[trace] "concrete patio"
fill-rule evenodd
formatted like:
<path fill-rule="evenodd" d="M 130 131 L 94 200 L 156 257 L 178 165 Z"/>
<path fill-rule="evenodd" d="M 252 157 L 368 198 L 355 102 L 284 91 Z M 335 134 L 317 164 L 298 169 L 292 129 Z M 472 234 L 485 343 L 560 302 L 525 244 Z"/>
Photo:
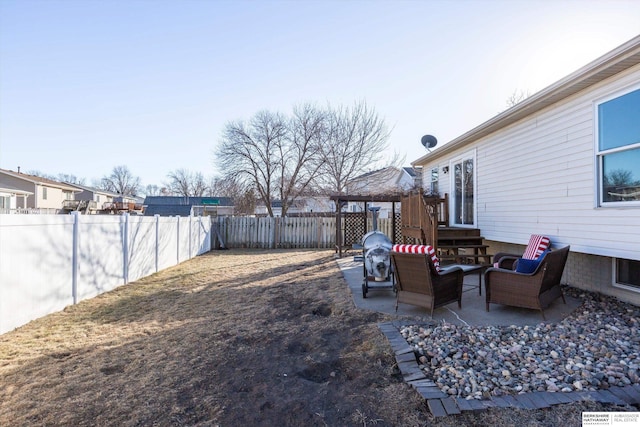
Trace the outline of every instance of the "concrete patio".
<path fill-rule="evenodd" d="M 371 283 L 366 299 L 362 294 L 363 272 L 362 261 L 354 261 L 353 256 L 336 259 L 350 289 L 356 306 L 363 309 L 385 313 L 397 317 L 393 321 L 379 324 L 380 330 L 387 338 L 395 355 L 397 364 L 405 382 L 415 389 L 424 399 L 431 413 L 436 417 L 460 414 L 465 411 L 482 411 L 492 407 L 525 409 L 529 410 L 547 408 L 557 405 L 583 401 L 592 401 L 616 405 L 622 408 L 640 404 L 640 385 L 614 386 L 604 389 L 592 391 L 588 390 L 565 392 L 534 391 L 513 395 L 495 396 L 481 400 L 454 396 L 444 393 L 433 380 L 428 378 L 418 365 L 413 348 L 398 331 L 406 321 L 418 323 L 432 321 L 426 309 L 405 304 L 400 304 L 396 313 L 395 306 L 395 295 L 389 282 Z M 478 293 L 479 274 L 465 275 L 461 310 L 455 303 L 434 310 L 433 321 L 472 326 L 534 326 L 543 322 L 552 323 L 559 322 L 581 305 L 578 299 L 565 295 L 566 305 L 559 299 L 555 300 L 545 311 L 546 321 L 542 319 L 541 313 L 536 310 L 530 310 L 492 304 L 488 313 L 485 308 L 484 288 L 482 297 Z"/>
<path fill-rule="evenodd" d="M 444 321 L 452 324 L 478 326 L 499 325 L 507 326 L 512 325 L 522 326 L 539 324 L 544 321 L 540 311 L 492 304 L 488 313 L 485 308 L 484 285 L 482 296 L 478 294 L 478 287 L 479 275 L 474 273 L 464 277 L 464 283 L 461 309 L 454 303 L 435 309 L 433 316 L 433 321 Z M 397 312 L 395 310 L 395 294 L 392 289 L 390 282 L 369 282 L 369 290 L 365 299 L 362 294 L 363 272 L 362 261 L 354 261 L 353 256 L 346 256 L 336 260 L 349 286 L 356 306 L 360 308 L 384 313 L 401 317 L 420 317 L 427 321 L 431 319 L 428 312 L 425 308 L 404 304 L 399 305 Z M 545 310 L 546 322 L 556 323 L 562 320 L 580 305 L 580 300 L 565 295 L 566 305 L 558 298 Z"/>

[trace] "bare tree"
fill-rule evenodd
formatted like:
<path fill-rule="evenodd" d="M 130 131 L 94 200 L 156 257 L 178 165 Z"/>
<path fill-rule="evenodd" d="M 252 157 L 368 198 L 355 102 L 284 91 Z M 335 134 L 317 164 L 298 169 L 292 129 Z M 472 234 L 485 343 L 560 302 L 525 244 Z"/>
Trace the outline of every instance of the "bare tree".
<path fill-rule="evenodd" d="M 282 204 L 282 217 L 286 215 L 292 203 L 308 191 L 314 182 L 322 165 L 321 149 L 325 136 L 325 113 L 314 106 L 306 104 L 294 108 L 293 116 L 289 119 L 287 137 L 278 142 L 278 158 L 277 156 L 279 179 L 277 186 L 278 194 Z"/>
<path fill-rule="evenodd" d="M 292 203 L 312 186 L 322 164 L 321 149 L 325 133 L 325 112 L 310 104 L 295 106 L 292 116 L 288 118 L 280 114 L 267 111 L 258 112 L 247 124 L 242 122 L 228 123 L 224 131 L 222 141 L 217 151 L 219 165 L 226 174 L 228 179 L 234 178 L 248 188 L 254 189 L 261 201 L 265 203 L 269 215 L 273 217 L 272 203 L 275 199 L 282 202 L 282 215 L 286 216 Z"/>
<path fill-rule="evenodd" d="M 272 203 L 275 198 L 277 183 L 280 149 L 287 135 L 287 122 L 282 115 L 266 111 L 261 111 L 253 116 L 248 123 L 242 121 L 230 122 L 225 125 L 221 141 L 217 150 L 217 161 L 220 167 L 225 173 L 227 179 L 235 178 L 243 184 L 254 189 L 259 199 L 265 203 L 269 216 L 273 216 Z"/>
<path fill-rule="evenodd" d="M 27 174 L 55 181 L 68 183 L 71 184 L 85 185 L 86 180 L 83 178 L 79 178 L 72 174 L 60 173 L 57 175 L 51 175 L 43 173 L 39 171 L 35 170 L 36 171 L 29 171 Z"/>
<path fill-rule="evenodd" d="M 189 186 L 189 173 L 184 169 L 178 169 L 178 170 L 170 172 L 166 175 L 170 182 L 165 183 L 166 188 L 174 195 L 185 196 L 189 196 L 190 189 Z"/>
<path fill-rule="evenodd" d="M 72 174 L 59 173 L 57 177 L 57 180 L 61 182 L 66 182 L 72 184 L 85 185 L 85 181 L 87 181 L 83 178 L 79 178 L 76 176 Z"/>
<path fill-rule="evenodd" d="M 208 186 L 202 174 L 198 172 L 193 173 L 185 169 L 178 169 L 168 173 L 169 182 L 165 184 L 168 189 L 172 194 L 187 197 L 191 196 L 198 197 L 202 197 L 207 191 Z"/>
<path fill-rule="evenodd" d="M 389 135 L 385 122 L 378 114 L 363 101 L 354 104 L 351 108 L 341 106 L 336 109 L 329 108 L 328 115 L 327 141 L 321 145 L 321 153 L 323 162 L 320 175 L 323 187 L 328 190 L 339 194 L 344 192 L 349 181 L 364 172 L 381 159 L 383 151 L 387 148 L 387 142 Z"/>
<path fill-rule="evenodd" d="M 256 199 L 254 192 L 249 187 L 233 177 L 227 177 L 223 178 L 214 178 L 209 188 L 210 196 L 223 197 L 229 197 L 233 199 L 234 209 L 234 213 L 242 215 L 250 215 L 255 213 Z"/>
<path fill-rule="evenodd" d="M 510 108 L 521 102 L 530 96 L 530 95 L 529 91 L 516 90 L 507 98 L 506 103 L 507 108 Z"/>
<path fill-rule="evenodd" d="M 159 186 L 150 184 L 145 187 L 145 191 L 144 191 L 146 196 L 158 196 L 162 195 L 161 193 L 161 189 Z"/>
<path fill-rule="evenodd" d="M 310 104 L 295 107 L 292 116 L 287 118 L 279 114 L 266 111 L 259 112 L 246 123 L 241 121 L 228 122 L 216 151 L 218 165 L 228 179 L 233 178 L 254 191 L 258 198 L 265 204 L 269 215 L 273 217 L 272 202 L 278 198 L 282 204 L 282 216 L 286 215 L 292 203 L 302 195 L 314 193 L 320 188 L 339 193 L 344 191 L 349 180 L 363 172 L 381 158 L 386 146 L 389 133 L 383 120 L 364 102 L 359 102 L 350 107 L 320 109 Z"/>
<path fill-rule="evenodd" d="M 101 189 L 126 196 L 134 196 L 141 192 L 141 181 L 139 177 L 134 177 L 128 168 L 125 165 L 115 166 L 110 175 L 102 178 L 100 184 Z"/>

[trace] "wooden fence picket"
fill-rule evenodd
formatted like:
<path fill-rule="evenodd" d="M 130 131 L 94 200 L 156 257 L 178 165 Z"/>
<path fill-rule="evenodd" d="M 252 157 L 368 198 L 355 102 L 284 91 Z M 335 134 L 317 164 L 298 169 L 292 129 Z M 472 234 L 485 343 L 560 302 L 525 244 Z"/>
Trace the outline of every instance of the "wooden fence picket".
<path fill-rule="evenodd" d="M 235 247 L 258 248 L 266 249 L 271 248 L 335 248 L 336 217 L 290 217 L 282 218 L 260 217 L 226 217 L 215 220 L 221 235 L 227 247 L 231 248 Z M 378 229 L 391 238 L 393 227 L 392 219 L 378 219 Z"/>

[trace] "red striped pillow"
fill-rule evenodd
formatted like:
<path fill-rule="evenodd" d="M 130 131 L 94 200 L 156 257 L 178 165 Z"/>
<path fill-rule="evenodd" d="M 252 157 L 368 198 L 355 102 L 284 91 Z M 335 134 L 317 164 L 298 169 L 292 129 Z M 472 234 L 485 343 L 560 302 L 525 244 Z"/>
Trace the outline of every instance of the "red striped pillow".
<path fill-rule="evenodd" d="M 533 234 L 530 238 L 528 245 L 522 257 L 522 258 L 531 260 L 535 260 L 539 258 L 542 253 L 549 248 L 550 244 L 550 238 L 546 236 L 539 235 Z"/>
<path fill-rule="evenodd" d="M 396 244 L 392 246 L 392 251 L 402 253 L 427 254 L 431 257 L 432 262 L 437 272 L 441 271 L 439 260 L 433 247 L 429 245 L 420 245 L 400 244 Z"/>

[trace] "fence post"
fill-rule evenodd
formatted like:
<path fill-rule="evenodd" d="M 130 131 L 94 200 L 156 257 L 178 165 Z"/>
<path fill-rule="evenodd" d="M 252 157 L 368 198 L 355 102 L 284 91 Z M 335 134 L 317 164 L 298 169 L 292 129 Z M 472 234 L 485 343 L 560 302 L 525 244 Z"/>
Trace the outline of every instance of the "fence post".
<path fill-rule="evenodd" d="M 177 231 L 176 242 L 176 265 L 180 263 L 180 216 L 176 216 Z"/>
<path fill-rule="evenodd" d="M 80 213 L 76 211 L 72 212 L 73 218 L 72 245 L 72 296 L 73 304 L 77 304 L 78 300 L 77 282 L 78 278 L 78 261 L 79 233 L 79 225 Z"/>
<path fill-rule="evenodd" d="M 129 266 L 128 261 L 129 263 L 129 213 L 124 212 L 121 217 L 122 229 L 123 237 L 122 235 L 123 249 L 123 277 L 124 285 L 128 283 Z"/>
<path fill-rule="evenodd" d="M 159 213 L 154 215 L 155 221 L 155 272 L 157 273 L 159 270 L 159 245 L 160 241 L 159 237 L 160 231 L 160 224 L 159 226 L 160 221 L 160 217 Z"/>
<path fill-rule="evenodd" d="M 189 232 L 188 236 L 189 238 L 188 255 L 188 259 L 190 259 L 193 257 L 192 242 L 193 238 L 192 234 L 193 226 L 193 215 L 190 215 L 189 218 L 189 228 L 188 226 Z"/>

